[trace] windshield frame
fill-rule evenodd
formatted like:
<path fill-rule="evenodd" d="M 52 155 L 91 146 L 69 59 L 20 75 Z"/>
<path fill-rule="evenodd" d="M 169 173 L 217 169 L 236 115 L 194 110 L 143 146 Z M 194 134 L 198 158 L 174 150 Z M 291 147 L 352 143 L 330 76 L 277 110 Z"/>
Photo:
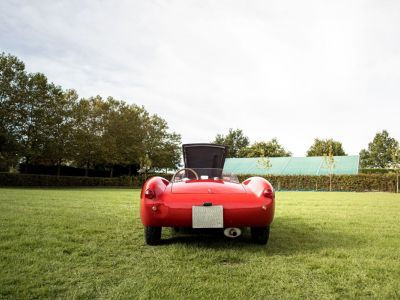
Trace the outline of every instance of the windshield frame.
<path fill-rule="evenodd" d="M 184 169 L 177 170 L 173 176 L 171 180 L 172 183 L 194 181 L 218 181 L 236 183 L 240 183 L 238 178 L 235 174 L 228 172 L 224 172 L 223 168 L 182 168 Z"/>

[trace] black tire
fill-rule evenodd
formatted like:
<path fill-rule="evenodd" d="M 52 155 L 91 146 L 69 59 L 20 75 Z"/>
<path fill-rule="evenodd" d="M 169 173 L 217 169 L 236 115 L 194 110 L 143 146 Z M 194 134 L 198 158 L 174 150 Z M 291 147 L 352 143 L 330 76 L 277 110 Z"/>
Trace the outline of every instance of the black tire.
<path fill-rule="evenodd" d="M 268 241 L 269 237 L 270 227 L 268 226 L 264 226 L 266 227 L 252 227 L 251 230 L 251 238 L 253 242 L 262 245 L 266 245 Z"/>
<path fill-rule="evenodd" d="M 162 228 L 160 227 L 145 226 L 144 228 L 145 240 L 146 244 L 151 245 L 156 245 L 160 244 L 161 238 L 161 234 Z"/>

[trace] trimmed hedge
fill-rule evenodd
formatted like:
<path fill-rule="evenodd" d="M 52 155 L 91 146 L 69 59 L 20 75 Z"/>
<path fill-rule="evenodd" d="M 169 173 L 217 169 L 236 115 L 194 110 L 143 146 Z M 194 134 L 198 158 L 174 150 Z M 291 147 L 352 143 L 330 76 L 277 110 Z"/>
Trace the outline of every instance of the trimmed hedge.
<path fill-rule="evenodd" d="M 337 191 L 351 191 L 360 192 L 373 191 L 396 192 L 396 174 L 360 174 L 356 175 L 332 175 L 332 190 Z M 319 191 L 329 191 L 329 176 L 312 176 L 294 175 L 278 176 L 268 175 L 263 177 L 270 181 L 276 190 Z M 239 180 L 241 181 L 253 175 L 239 175 Z"/>
<path fill-rule="evenodd" d="M 364 174 L 396 174 L 397 170 L 396 169 L 378 168 L 361 168 L 359 171 L 359 173 Z"/>
<path fill-rule="evenodd" d="M 64 176 L 43 175 L 31 174 L 9 173 L 0 173 L 0 187 L 10 186 L 11 187 L 117 187 L 140 188 L 147 178 L 157 175 L 158 176 L 162 176 L 169 180 L 172 178 L 172 174 L 149 174 L 146 176 L 128 176 L 108 178 L 100 177 L 86 177 Z"/>
<path fill-rule="evenodd" d="M 155 175 L 163 177 L 171 181 L 172 174 L 148 174 L 147 176 L 117 177 L 113 178 L 91 177 L 56 176 L 7 173 L 0 173 L 0 186 L 40 187 L 117 187 L 140 188 L 146 179 Z M 358 175 L 335 175 L 332 179 L 332 190 L 339 191 L 355 191 L 359 192 L 370 191 L 396 192 L 396 174 L 360 174 Z M 280 176 L 268 175 L 263 177 L 271 182 L 276 190 L 319 191 L 329 191 L 329 176 L 306 176 L 296 175 Z M 254 175 L 249 174 L 245 175 L 238 175 L 240 182 Z"/>
<path fill-rule="evenodd" d="M 114 186 L 118 187 L 122 186 L 127 187 L 133 187 L 135 184 L 140 185 L 128 177 L 109 178 L 95 177 L 85 177 L 63 176 L 58 177 L 50 175 L 22 174 L 10 173 L 0 173 L 0 186 L 9 186 L 32 187 L 100 187 L 105 186 L 110 187 Z"/>

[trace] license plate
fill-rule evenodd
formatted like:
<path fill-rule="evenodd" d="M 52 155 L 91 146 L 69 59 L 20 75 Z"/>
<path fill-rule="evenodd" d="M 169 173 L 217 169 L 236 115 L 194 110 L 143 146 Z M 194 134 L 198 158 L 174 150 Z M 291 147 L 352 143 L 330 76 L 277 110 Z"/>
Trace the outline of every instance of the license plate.
<path fill-rule="evenodd" d="M 223 206 L 219 205 L 213 206 L 192 206 L 192 228 L 223 228 Z"/>

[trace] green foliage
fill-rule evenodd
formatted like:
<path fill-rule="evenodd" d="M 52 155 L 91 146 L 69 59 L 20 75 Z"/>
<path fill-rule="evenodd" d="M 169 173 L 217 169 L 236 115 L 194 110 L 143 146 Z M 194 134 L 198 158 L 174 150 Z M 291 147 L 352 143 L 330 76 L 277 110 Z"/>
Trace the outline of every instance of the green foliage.
<path fill-rule="evenodd" d="M 398 144 L 397 143 L 397 147 L 393 148 L 392 151 L 392 158 L 391 156 L 392 162 L 392 168 L 398 172 L 398 171 L 400 168 L 400 145 Z"/>
<path fill-rule="evenodd" d="M 73 130 L 74 126 L 73 111 L 78 98 L 78 96 L 75 90 L 62 91 L 60 87 L 53 87 L 51 90 L 52 94 L 51 98 L 53 99 L 52 104 L 47 108 L 48 114 L 47 112 L 46 126 L 42 127 L 42 129 L 46 134 L 46 143 L 41 154 L 42 158 L 42 161 L 47 161 L 48 164 L 53 165 L 57 165 L 58 169 L 58 176 L 60 173 L 60 167 L 63 163 L 67 162 L 72 158 L 73 154 L 71 145 L 73 144 Z"/>
<path fill-rule="evenodd" d="M 322 176 L 296 175 L 263 175 L 262 177 L 270 181 L 276 190 L 301 191 L 339 191 L 364 192 L 371 191 L 392 192 L 396 192 L 396 174 L 359 174 L 357 175 L 342 175 Z M 250 174 L 242 174 L 237 176 L 240 182 L 241 182 L 250 177 L 255 176 Z"/>
<path fill-rule="evenodd" d="M 140 165 L 140 159 L 146 155 L 152 160 L 154 168 L 174 168 L 180 163 L 180 135 L 169 132 L 167 122 L 156 115 L 151 115 L 142 107 L 116 100 L 110 97 L 105 100 L 99 96 L 79 100 L 75 90 L 65 90 L 49 82 L 44 74 L 38 73 L 31 74 L 26 73 L 24 64 L 16 57 L 2 53 L 0 59 L 0 169 L 4 170 L 15 165 L 21 161 L 32 164 L 51 165 L 58 166 L 59 171 L 62 164 L 70 164 L 78 166 L 85 166 L 87 170 L 97 165 L 108 166 L 112 177 L 114 164 L 131 167 Z"/>
<path fill-rule="evenodd" d="M 169 133 L 167 122 L 157 115 L 147 116 L 145 133 L 147 133 L 144 140 L 145 150 L 144 154 L 149 156 L 152 162 L 152 167 L 163 168 L 168 168 L 175 169 L 180 164 L 181 152 L 181 135 L 174 133 Z"/>
<path fill-rule="evenodd" d="M 139 216 L 139 199 L 140 191 L 128 189 L 2 189 L 0 196 L 0 218 L 2 227 L 0 233 L 0 299 L 240 299 L 398 299 L 400 287 L 399 274 L 400 223 L 398 219 L 400 208 L 400 195 L 385 193 L 353 193 L 277 192 L 276 197 L 276 209 L 269 242 L 266 247 L 252 244 L 247 229 L 240 238 L 232 240 L 220 235 L 194 234 L 190 232 L 175 233 L 169 228 L 163 228 L 164 244 L 156 247 L 144 246 L 143 229 Z"/>
<path fill-rule="evenodd" d="M 42 175 L 12 174 L 11 173 L 0 173 L 0 186 L 63 186 L 112 186 L 141 187 L 147 178 L 154 176 L 161 176 L 170 181 L 172 174 L 159 174 L 149 173 L 136 176 L 116 178 L 86 177 L 60 176 L 61 177 Z M 396 192 L 396 185 L 397 181 L 396 174 L 361 174 L 357 175 L 333 175 L 331 182 L 331 190 L 336 191 L 351 191 L 360 192 L 371 191 Z M 271 182 L 276 190 L 287 190 L 326 191 L 330 190 L 330 176 L 318 176 L 288 175 L 284 176 L 278 175 L 266 175 L 262 176 Z M 238 175 L 240 182 L 255 175 L 247 174 L 242 175 Z"/>
<path fill-rule="evenodd" d="M 379 168 L 360 168 L 359 171 L 360 174 L 382 174 L 395 173 L 396 171 L 395 169 Z"/>
<path fill-rule="evenodd" d="M 396 192 L 399 193 L 400 191 L 399 172 L 400 174 L 400 147 L 398 144 L 397 147 L 392 150 L 392 166 L 394 169 L 395 170 L 397 179 L 396 180 Z"/>
<path fill-rule="evenodd" d="M 333 146 L 331 142 L 329 145 L 329 149 L 327 154 L 324 154 L 324 159 L 322 168 L 324 168 L 328 169 L 329 179 L 330 181 L 329 190 L 332 191 L 332 180 L 333 172 L 335 168 L 335 159 L 333 153 Z"/>
<path fill-rule="evenodd" d="M 109 163 L 112 165 L 120 160 L 118 150 L 113 144 L 109 142 L 106 135 L 108 122 L 112 115 L 118 104 L 112 100 L 109 101 L 105 101 L 99 96 L 86 99 L 82 99 L 74 106 L 73 115 L 74 120 L 73 141 L 71 145 L 72 149 L 72 159 L 79 166 L 85 166 L 86 170 L 98 164 L 105 164 Z M 124 132 L 120 132 L 119 135 L 115 132 L 117 138 Z"/>
<path fill-rule="evenodd" d="M 320 139 L 316 138 L 313 145 L 311 146 L 307 152 L 307 157 L 314 156 L 323 156 L 328 154 L 331 148 L 332 155 L 336 156 L 343 156 L 347 155 L 344 151 L 341 142 L 335 141 L 332 139 Z"/>
<path fill-rule="evenodd" d="M 109 186 L 126 187 L 138 187 L 139 185 L 138 179 L 134 178 L 126 177 L 111 178 L 95 177 L 62 176 L 39 175 L 31 174 L 24 174 L 0 173 L 0 186 L 39 187 L 86 187 L 90 186 L 105 187 Z"/>
<path fill-rule="evenodd" d="M 151 169 L 152 165 L 152 161 L 148 155 L 149 154 L 145 154 L 144 156 L 140 158 L 140 165 L 141 171 L 142 169 L 144 173 L 148 173 L 146 172 Z"/>
<path fill-rule="evenodd" d="M 399 146 L 398 140 L 390 137 L 388 132 L 384 129 L 382 132 L 378 132 L 375 136 L 372 142 L 368 143 L 368 149 L 361 150 L 360 155 L 360 163 L 362 168 L 390 168 L 393 163 L 393 155 L 396 150 Z"/>
<path fill-rule="evenodd" d="M 118 187 L 126 187 L 141 188 L 145 181 L 149 178 L 155 176 L 161 176 L 171 181 L 172 174 L 162 174 L 150 173 L 134 176 L 125 176 L 112 178 L 96 177 L 62 176 L 41 175 L 31 174 L 9 173 L 0 173 L 0 187 L 74 187 L 88 187 L 92 186 L 103 187 L 113 186 Z"/>
<path fill-rule="evenodd" d="M 227 135 L 218 134 L 212 143 L 216 144 L 220 144 L 228 146 L 228 153 L 227 157 L 244 157 L 241 152 L 242 149 L 246 148 L 249 144 L 249 139 L 248 137 L 244 135 L 243 131 L 240 129 L 233 130 L 231 127 Z"/>
<path fill-rule="evenodd" d="M 267 157 L 260 157 L 257 162 L 258 166 L 262 169 L 267 170 L 271 168 L 272 166 L 272 165 L 269 158 Z"/>
<path fill-rule="evenodd" d="M 7 165 L 6 170 L 9 166 L 17 164 L 19 159 L 21 134 L 19 132 L 24 125 L 27 117 L 16 112 L 26 100 L 26 88 L 28 80 L 28 77 L 25 71 L 25 67 L 24 63 L 14 56 L 3 53 L 0 53 L 0 164 Z"/>
<path fill-rule="evenodd" d="M 240 151 L 240 157 L 286 157 L 291 156 L 291 152 L 290 151 L 286 151 L 283 146 L 279 144 L 277 138 L 273 138 L 272 140 L 263 142 L 256 142 L 251 145 L 251 146 L 244 148 L 243 147 Z"/>

